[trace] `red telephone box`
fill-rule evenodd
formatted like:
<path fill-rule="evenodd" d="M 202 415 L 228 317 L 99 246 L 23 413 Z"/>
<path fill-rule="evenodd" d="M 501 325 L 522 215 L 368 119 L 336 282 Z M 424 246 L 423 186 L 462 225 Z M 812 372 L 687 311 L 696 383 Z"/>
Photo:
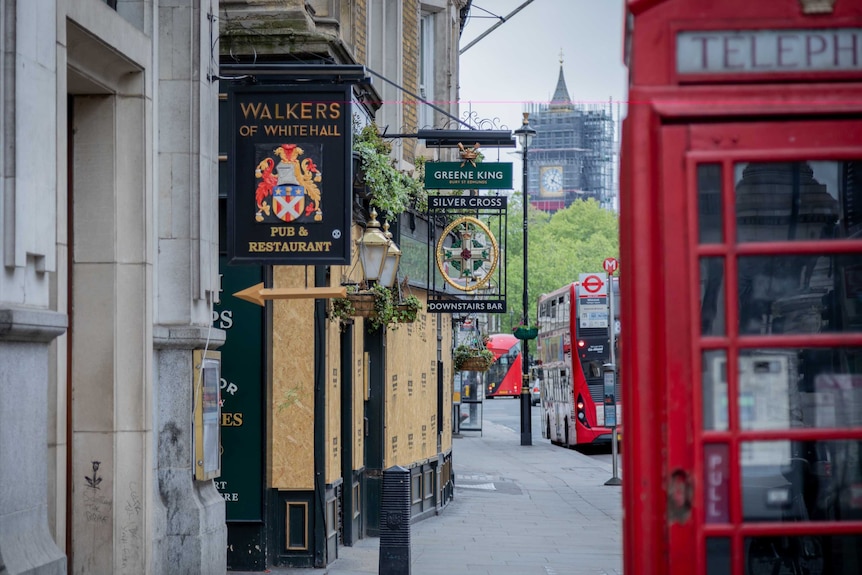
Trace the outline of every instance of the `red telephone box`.
<path fill-rule="evenodd" d="M 625 572 L 640 575 L 862 574 L 862 1 L 853 0 L 627 0 L 626 47 L 630 78 L 628 114 L 623 126 L 621 178 L 621 273 L 633 287 L 622 294 L 621 376 L 627 403 L 623 458 Z"/>

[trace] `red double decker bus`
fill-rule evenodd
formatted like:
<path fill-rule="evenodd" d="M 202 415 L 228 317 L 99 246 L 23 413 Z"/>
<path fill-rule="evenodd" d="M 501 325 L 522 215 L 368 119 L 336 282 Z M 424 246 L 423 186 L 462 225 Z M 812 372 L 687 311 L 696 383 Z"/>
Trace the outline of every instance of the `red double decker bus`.
<path fill-rule="evenodd" d="M 610 331 L 619 325 L 616 318 L 610 319 L 610 312 L 602 318 L 597 310 L 579 310 L 579 284 L 574 282 L 538 298 L 538 313 L 539 331 L 537 341 L 537 353 L 540 370 L 542 427 L 542 435 L 553 443 L 568 447 L 592 444 L 610 443 L 612 436 L 611 427 L 605 425 L 603 366 L 612 362 Z M 617 380 L 615 388 L 617 422 L 620 409 L 620 385 Z M 614 299 L 618 300 L 618 280 L 614 278 Z"/>
<path fill-rule="evenodd" d="M 495 360 L 486 374 L 486 389 L 485 398 L 506 397 L 519 397 L 521 392 L 522 372 L 522 358 L 520 341 L 512 334 L 501 333 L 490 335 L 485 346 L 494 353 Z"/>

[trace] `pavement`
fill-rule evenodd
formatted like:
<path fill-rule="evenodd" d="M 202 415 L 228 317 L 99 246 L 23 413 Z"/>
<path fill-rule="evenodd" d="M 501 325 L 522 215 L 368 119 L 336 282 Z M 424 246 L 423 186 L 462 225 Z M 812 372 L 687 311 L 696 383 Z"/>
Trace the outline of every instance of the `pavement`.
<path fill-rule="evenodd" d="M 604 485 L 613 475 L 611 457 L 601 459 L 552 445 L 533 427 L 533 446 L 520 446 L 520 432 L 486 420 L 482 432 L 464 432 L 453 439 L 453 462 L 455 473 L 454 499 L 436 515 L 412 524 L 410 528 L 411 575 L 622 575 L 622 512 L 621 487 Z M 326 567 L 317 569 L 273 568 L 264 572 L 282 575 L 377 575 L 379 563 L 379 538 L 364 538 L 351 547 L 339 546 L 338 558 Z"/>

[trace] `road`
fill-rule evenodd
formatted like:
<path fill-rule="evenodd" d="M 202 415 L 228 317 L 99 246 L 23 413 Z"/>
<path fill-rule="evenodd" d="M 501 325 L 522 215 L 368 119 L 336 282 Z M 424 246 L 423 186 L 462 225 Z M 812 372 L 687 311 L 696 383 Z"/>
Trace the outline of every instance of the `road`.
<path fill-rule="evenodd" d="M 521 427 L 520 404 L 519 399 L 503 398 L 497 398 L 492 400 L 486 400 L 481 404 L 482 418 L 483 423 L 489 421 L 508 428 L 516 432 L 519 440 Z M 533 443 L 548 443 L 548 440 L 542 437 L 541 410 L 541 406 L 531 406 L 531 426 Z M 583 452 L 590 457 L 610 465 L 612 464 L 612 456 L 610 446 L 606 449 L 587 450 Z M 477 433 L 474 431 L 465 431 L 465 433 Z"/>

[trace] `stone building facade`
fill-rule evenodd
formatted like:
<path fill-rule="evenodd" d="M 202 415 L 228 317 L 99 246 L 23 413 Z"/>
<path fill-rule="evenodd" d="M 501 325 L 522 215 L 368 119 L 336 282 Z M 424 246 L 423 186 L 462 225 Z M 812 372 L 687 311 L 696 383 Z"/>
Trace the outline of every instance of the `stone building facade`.
<path fill-rule="evenodd" d="M 339 547 L 380 533 L 383 471 L 395 465 L 411 470 L 412 515 L 420 518 L 435 514 L 452 498 L 450 318 L 421 312 L 416 322 L 394 329 L 369 327 L 369 321 L 358 316 L 347 322 L 330 321 L 329 301 L 310 297 L 272 302 L 249 319 L 234 314 L 223 357 L 225 370 L 237 369 L 237 388 L 261 398 L 241 408 L 240 396 L 225 398 L 225 410 L 242 414 L 242 426 L 224 430 L 224 476 L 217 482 L 227 501 L 229 568 L 258 570 L 277 565 L 323 567 L 337 559 Z M 414 170 L 416 155 L 432 154 L 413 135 L 422 127 L 443 127 L 457 111 L 457 45 L 466 2 L 451 0 L 222 1 L 220 18 L 222 119 L 233 113 L 235 93 L 256 85 L 288 95 L 312 85 L 330 85 L 348 81 L 340 70 L 359 65 L 366 77 L 350 79 L 354 128 L 374 122 L 381 132 L 404 136 L 392 140 L 392 159 L 401 170 Z M 362 280 L 354 245 L 351 265 L 240 265 L 223 260 L 222 274 L 226 284 L 243 269 L 276 289 L 331 287 Z M 389 222 L 404 255 L 401 266 L 425 269 L 427 240 L 425 215 L 414 209 Z M 225 230 L 231 225 L 231 194 L 243 193 L 229 175 L 236 173 L 237 151 L 230 146 L 231 136 L 222 134 L 223 179 L 220 184 Z M 361 177 L 355 181 L 351 238 L 359 239 L 370 216 Z M 233 343 L 247 325 L 264 325 L 252 334 L 254 354 L 234 355 Z M 411 276 L 404 288 L 425 302 L 427 280 Z M 233 452 L 227 446 L 243 432 L 252 440 Z M 222 301 L 236 314 L 243 304 L 225 292 Z M 420 100 L 443 101 L 444 113 L 422 104 Z M 261 478 L 250 484 L 243 480 L 255 472 Z M 252 363 L 259 376 L 247 377 Z M 251 461 L 248 455 L 259 453 L 262 459 Z M 441 160 L 447 153 L 432 151 Z"/>
<path fill-rule="evenodd" d="M 54 0 L 42 2 L 0 1 L 0 34 L 5 55 L 0 68 L 2 154 L 0 200 L 0 243 L 3 255 L 0 282 L 0 568 L 3 573 L 217 573 L 225 570 L 227 533 L 223 501 L 211 481 L 195 481 L 192 468 L 193 350 L 218 348 L 225 333 L 210 326 L 218 285 L 217 238 L 217 27 L 217 1 Z"/>
<path fill-rule="evenodd" d="M 0 64 L 0 135 L 3 139 L 0 188 L 0 390 L 0 571 L 11 574 L 32 573 L 221 573 L 232 567 L 228 549 L 237 523 L 230 520 L 224 481 L 195 479 L 195 388 L 201 383 L 196 355 L 225 347 L 232 321 L 220 308 L 227 299 L 219 267 L 220 201 L 219 95 L 227 63 L 265 62 L 281 66 L 363 64 L 378 74 L 370 85 L 356 89 L 358 118 L 403 133 L 446 121 L 407 93 L 453 103 L 457 98 L 457 37 L 469 2 L 456 0 L 0 0 L 0 35 L 6 56 Z M 408 467 L 418 494 L 414 514 L 431 515 L 451 496 L 448 391 L 448 319 L 425 316 L 414 326 L 369 334 L 361 320 L 343 330 L 329 322 L 303 367 L 325 365 L 333 391 L 320 393 L 321 378 L 300 376 L 271 353 L 274 338 L 308 345 L 310 330 L 326 315 L 324 301 L 271 304 L 262 316 L 261 394 L 261 504 L 267 532 L 241 532 L 240 542 L 262 537 L 265 544 L 254 568 L 270 564 L 322 565 L 336 558 L 338 547 L 377 530 L 380 471 L 393 464 Z M 337 282 L 351 270 L 263 268 L 258 275 L 277 286 L 300 282 Z M 303 501 L 323 501 L 310 508 L 303 552 L 277 547 L 294 518 L 278 506 Z M 276 394 L 294 389 L 309 385 L 312 418 L 297 418 Z M 406 138 L 395 146 L 394 159 L 407 170 L 422 144 Z M 394 226 L 396 237 L 421 236 L 412 213 Z M 221 413 L 222 431 L 243 421 L 240 413 Z M 368 414 L 375 448 L 369 451 L 362 433 Z M 222 377 L 223 399 L 236 389 Z M 300 443 L 280 443 L 288 432 Z M 278 325 L 281 316 L 302 324 Z M 423 298 L 421 280 L 413 288 Z"/>

